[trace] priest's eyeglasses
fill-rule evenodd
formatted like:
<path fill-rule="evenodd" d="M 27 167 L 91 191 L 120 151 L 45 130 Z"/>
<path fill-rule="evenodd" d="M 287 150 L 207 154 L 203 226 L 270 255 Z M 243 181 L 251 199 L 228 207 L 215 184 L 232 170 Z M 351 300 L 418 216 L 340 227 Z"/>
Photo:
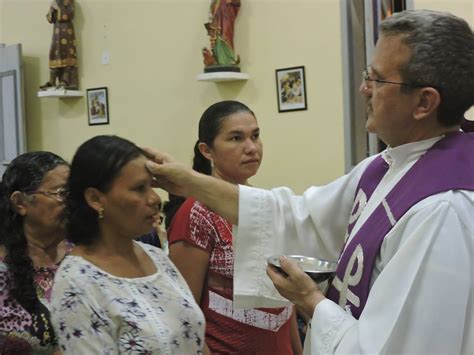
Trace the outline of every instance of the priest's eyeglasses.
<path fill-rule="evenodd" d="M 46 196 L 50 198 L 54 199 L 59 202 L 64 202 L 66 199 L 67 195 L 67 191 L 65 188 L 61 187 L 56 190 L 53 191 L 41 190 L 25 191 L 25 193 L 30 195 L 39 194 Z"/>
<path fill-rule="evenodd" d="M 416 85 L 400 82 L 396 82 L 378 79 L 372 78 L 369 73 L 369 67 L 368 67 L 363 71 L 362 75 L 362 79 L 365 85 L 369 84 L 367 83 L 369 82 L 373 82 L 391 84 L 405 86 L 415 88 L 425 87 L 427 85 Z"/>

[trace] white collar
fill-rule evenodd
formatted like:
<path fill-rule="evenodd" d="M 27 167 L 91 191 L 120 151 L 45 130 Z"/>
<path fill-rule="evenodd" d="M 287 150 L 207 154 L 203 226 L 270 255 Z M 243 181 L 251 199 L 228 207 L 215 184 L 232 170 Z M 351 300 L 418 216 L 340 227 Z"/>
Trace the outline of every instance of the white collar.
<path fill-rule="evenodd" d="M 405 164 L 416 160 L 435 144 L 438 141 L 444 137 L 444 135 L 416 142 L 404 144 L 393 148 L 389 147 L 381 153 L 382 158 L 386 161 L 389 167 L 400 166 Z"/>

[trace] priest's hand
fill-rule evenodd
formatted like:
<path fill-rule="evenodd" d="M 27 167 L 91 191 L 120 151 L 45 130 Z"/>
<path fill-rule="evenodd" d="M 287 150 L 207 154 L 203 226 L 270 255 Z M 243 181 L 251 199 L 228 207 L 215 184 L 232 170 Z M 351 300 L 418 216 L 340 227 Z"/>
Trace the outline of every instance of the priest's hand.
<path fill-rule="evenodd" d="M 315 308 L 325 297 L 318 286 L 301 268 L 294 260 L 281 256 L 280 257 L 280 265 L 283 272 L 277 270 L 274 266 L 270 265 L 267 266 L 267 275 L 269 276 L 278 292 L 295 305 L 300 313 L 305 318 L 306 322 L 312 318 Z"/>
<path fill-rule="evenodd" d="M 154 187 L 162 188 L 172 194 L 179 196 L 188 196 L 189 194 L 192 179 L 197 173 L 189 167 L 179 162 L 173 157 L 167 153 L 151 148 L 142 148 L 145 152 L 146 156 L 151 160 L 146 163 L 146 168 L 154 176 Z"/>

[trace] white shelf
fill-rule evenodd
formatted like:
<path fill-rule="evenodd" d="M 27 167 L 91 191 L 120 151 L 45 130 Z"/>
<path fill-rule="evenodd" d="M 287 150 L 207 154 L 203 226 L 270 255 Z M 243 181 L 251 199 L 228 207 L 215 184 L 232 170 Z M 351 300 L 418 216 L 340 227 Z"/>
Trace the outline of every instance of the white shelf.
<path fill-rule="evenodd" d="M 197 78 L 198 81 L 210 81 L 217 82 L 228 81 L 247 80 L 249 79 L 249 75 L 245 73 L 235 72 L 211 72 L 209 73 L 203 73 L 198 75 Z"/>
<path fill-rule="evenodd" d="M 57 97 L 65 97 L 63 98 L 70 97 L 83 97 L 85 92 L 77 90 L 56 89 L 49 89 L 47 90 L 42 90 L 38 91 L 38 97 L 50 97 L 48 98 Z"/>

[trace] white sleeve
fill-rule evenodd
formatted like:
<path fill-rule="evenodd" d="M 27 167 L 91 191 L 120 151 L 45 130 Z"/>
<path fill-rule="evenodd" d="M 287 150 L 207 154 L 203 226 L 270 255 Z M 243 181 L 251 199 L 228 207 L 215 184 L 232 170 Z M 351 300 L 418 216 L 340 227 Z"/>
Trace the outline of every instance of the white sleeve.
<path fill-rule="evenodd" d="M 271 190 L 265 190 L 239 185 L 239 225 L 234 227 L 233 245 L 234 249 L 234 306 L 247 308 L 260 307 L 275 307 L 284 306 L 289 303 L 279 295 L 265 272 L 268 256 L 282 254 L 300 254 L 333 261 L 337 260 L 345 238 L 349 218 L 355 195 L 355 191 L 362 172 L 371 160 L 369 159 L 363 162 L 350 173 L 323 187 L 311 187 L 300 196 L 295 195 L 289 188 L 278 188 Z"/>
<path fill-rule="evenodd" d="M 390 241 L 381 255 L 397 250 L 388 259 L 384 268 L 372 287 L 365 307 L 358 321 L 332 301 L 326 300 L 316 306 L 311 325 L 311 354 L 454 354 L 473 353 L 474 336 L 472 326 L 473 313 L 472 306 L 472 291 L 473 287 L 472 268 L 472 250 L 474 234 L 473 222 L 460 215 L 450 202 L 432 199 L 433 203 L 400 220 L 395 229 L 386 236 Z M 473 202 L 465 204 L 465 209 L 474 210 Z"/>
<path fill-rule="evenodd" d="M 65 275 L 56 275 L 51 304 L 51 318 L 58 341 L 61 353 L 74 355 L 91 354 L 118 354 L 119 351 L 117 341 L 112 335 L 112 323 L 106 312 L 98 307 L 91 304 L 92 299 L 90 295 L 94 291 L 76 283 L 71 275 L 67 274 Z"/>

